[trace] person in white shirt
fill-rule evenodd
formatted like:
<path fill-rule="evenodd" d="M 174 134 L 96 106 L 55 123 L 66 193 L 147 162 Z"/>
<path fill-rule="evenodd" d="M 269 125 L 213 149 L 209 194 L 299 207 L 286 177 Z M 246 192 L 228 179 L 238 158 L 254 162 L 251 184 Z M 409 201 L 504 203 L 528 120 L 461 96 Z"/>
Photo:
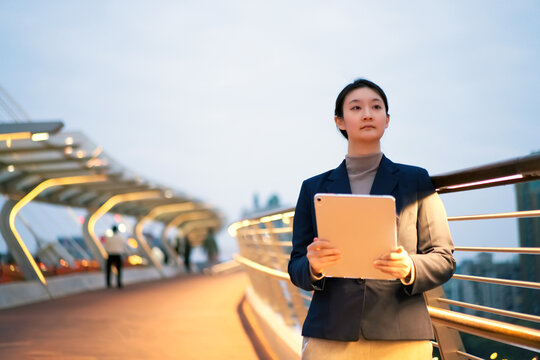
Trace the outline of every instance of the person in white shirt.
<path fill-rule="evenodd" d="M 104 245 L 106 250 L 108 254 L 106 265 L 106 283 L 108 288 L 112 287 L 111 286 L 111 272 L 113 264 L 117 270 L 117 284 L 118 288 L 122 288 L 121 274 L 122 264 L 122 256 L 125 252 L 126 248 L 126 242 L 123 236 L 119 233 L 118 228 L 115 224 L 112 228 L 113 235 L 106 238 Z"/>

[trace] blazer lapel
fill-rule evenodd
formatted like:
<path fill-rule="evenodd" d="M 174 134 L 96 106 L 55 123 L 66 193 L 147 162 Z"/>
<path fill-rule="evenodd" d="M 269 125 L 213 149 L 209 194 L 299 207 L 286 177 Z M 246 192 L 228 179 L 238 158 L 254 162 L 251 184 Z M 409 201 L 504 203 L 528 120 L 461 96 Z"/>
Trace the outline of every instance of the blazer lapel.
<path fill-rule="evenodd" d="M 346 168 L 346 163 L 344 159 L 343 162 L 335 169 L 332 172 L 327 179 L 326 190 L 328 193 L 347 194 L 351 194 L 351 189 L 347 171 Z"/>
<path fill-rule="evenodd" d="M 399 179 L 398 169 L 395 164 L 383 155 L 372 186 L 370 193 L 370 195 L 393 195 L 396 199 L 396 210 L 399 215 L 401 208 L 399 201 L 402 199 L 397 195 L 395 189 Z"/>
<path fill-rule="evenodd" d="M 394 163 L 387 158 L 383 155 L 376 174 L 370 193 L 372 195 L 391 195 L 393 190 L 398 182 L 398 178 L 397 174 L 398 170 Z"/>

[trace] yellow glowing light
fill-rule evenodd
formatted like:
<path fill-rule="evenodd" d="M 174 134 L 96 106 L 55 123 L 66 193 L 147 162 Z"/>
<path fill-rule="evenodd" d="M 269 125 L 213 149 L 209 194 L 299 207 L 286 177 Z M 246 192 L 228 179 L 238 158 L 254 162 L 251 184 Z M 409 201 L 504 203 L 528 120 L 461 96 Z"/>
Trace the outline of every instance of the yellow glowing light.
<path fill-rule="evenodd" d="M 164 196 L 167 198 L 172 198 L 173 196 L 173 192 L 171 190 L 167 190 L 164 192 Z"/>
<path fill-rule="evenodd" d="M 128 244 L 131 248 L 136 249 L 138 248 L 138 244 L 136 240 L 137 239 L 135 239 L 131 237 L 131 238 L 128 239 Z"/>
<path fill-rule="evenodd" d="M 237 233 L 237 231 L 241 226 L 239 222 L 231 224 L 228 228 L 228 232 L 231 237 L 236 237 Z"/>
<path fill-rule="evenodd" d="M 260 221 L 261 222 L 263 223 L 277 221 L 277 220 L 281 220 L 283 217 L 283 215 L 281 214 L 274 214 L 276 215 L 266 216 L 261 218 Z"/>
<path fill-rule="evenodd" d="M 69 146 L 64 149 L 64 153 L 67 155 L 69 155 L 73 153 L 73 148 Z"/>
<path fill-rule="evenodd" d="M 32 141 L 37 141 L 35 142 L 41 141 L 45 141 L 49 139 L 49 133 L 45 133 L 47 132 L 43 133 L 36 133 L 31 136 Z"/>
<path fill-rule="evenodd" d="M 76 156 L 79 158 L 83 158 L 85 156 L 85 152 L 82 150 L 78 150 Z"/>
<path fill-rule="evenodd" d="M 15 219 L 20 210 L 30 202 L 42 192 L 51 187 L 62 185 L 69 185 L 85 183 L 105 181 L 107 180 L 107 176 L 103 175 L 89 175 L 87 176 L 81 176 L 65 177 L 45 180 L 39 184 L 27 194 L 24 196 L 13 206 L 9 215 L 8 223 L 11 231 L 18 243 L 20 248 L 24 253 L 42 284 L 46 285 L 46 281 L 34 259 L 25 244 L 17 230 L 15 224 Z"/>
<path fill-rule="evenodd" d="M 94 158 L 87 161 L 87 167 L 91 167 L 102 166 L 103 164 L 101 159 L 97 158 Z"/>
<path fill-rule="evenodd" d="M 15 271 L 15 267 L 12 265 L 10 265 L 9 268 L 13 273 Z"/>
<path fill-rule="evenodd" d="M 15 170 L 15 166 L 13 165 L 8 165 L 7 170 L 9 172 L 14 172 Z"/>
<path fill-rule="evenodd" d="M 101 154 L 103 150 L 102 147 L 97 147 L 97 149 L 96 147 L 92 153 L 92 157 L 97 157 Z"/>
<path fill-rule="evenodd" d="M 290 212 L 283 213 L 283 217 L 286 218 L 294 217 L 295 212 L 294 210 L 292 211 L 288 211 Z"/>
<path fill-rule="evenodd" d="M 66 268 L 69 267 L 68 262 L 67 264 L 66 260 L 62 259 L 60 259 L 60 262 L 61 266 L 66 267 Z"/>
<path fill-rule="evenodd" d="M 5 141 L 20 140 L 27 139 L 31 138 L 31 133 L 29 132 L 20 132 L 16 133 L 10 133 L 0 134 L 0 141 Z"/>
<path fill-rule="evenodd" d="M 10 148 L 13 140 L 22 140 L 31 138 L 31 133 L 29 132 L 20 132 L 16 133 L 10 133 L 0 134 L 0 141 L 6 141 L 6 145 L 9 149 Z"/>
<path fill-rule="evenodd" d="M 101 254 L 104 260 L 108 258 L 107 254 L 105 250 L 101 244 L 95 232 L 95 226 L 98 220 L 116 205 L 123 202 L 137 201 L 139 200 L 161 198 L 161 192 L 157 191 L 144 191 L 142 192 L 137 192 L 115 195 L 110 198 L 99 208 L 90 216 L 87 223 L 87 227 L 88 233 L 93 240 Z"/>
<path fill-rule="evenodd" d="M 176 217 L 182 217 L 182 216 L 189 217 L 199 217 L 201 216 L 200 212 L 191 211 L 197 209 L 197 205 L 193 202 L 187 201 L 187 202 L 168 204 L 154 207 L 149 213 L 139 220 L 135 228 L 135 237 L 138 239 L 139 245 L 148 254 L 153 254 L 143 234 L 143 229 L 146 223 L 152 220 L 162 214 L 179 212 L 184 213 Z M 149 257 L 155 267 L 161 271 L 161 265 L 153 255 L 149 256 Z M 204 217 L 208 217 L 207 211 L 205 212 Z M 173 223 L 177 219 L 176 218 L 172 221 Z"/>
<path fill-rule="evenodd" d="M 85 259 L 84 258 L 81 262 L 81 265 L 85 267 L 88 267 L 89 264 L 87 260 Z"/>
<path fill-rule="evenodd" d="M 498 353 L 496 352 L 495 352 L 490 355 L 490 359 L 494 360 L 495 359 L 498 357 Z"/>
<path fill-rule="evenodd" d="M 124 223 L 120 223 L 118 226 L 118 230 L 123 233 L 124 231 L 125 233 L 127 229 L 125 224 Z"/>
<path fill-rule="evenodd" d="M 215 229 L 221 224 L 219 219 L 205 219 L 204 220 L 200 220 L 192 221 L 188 222 L 187 224 L 183 226 L 182 231 L 189 236 L 189 233 L 193 231 L 205 231 L 210 228 L 214 228 Z"/>
<path fill-rule="evenodd" d="M 65 142 L 65 144 L 69 146 L 73 145 L 74 141 L 73 137 L 66 137 Z"/>
<path fill-rule="evenodd" d="M 138 265 L 143 264 L 143 260 L 140 256 L 136 255 L 130 255 L 128 258 L 128 262 L 132 265 Z"/>
<path fill-rule="evenodd" d="M 455 189 L 474 186 L 479 185 L 501 182 L 509 180 L 519 179 L 523 178 L 523 174 L 517 174 L 515 175 L 514 175 L 502 177 L 491 179 L 481 181 L 473 182 L 462 184 L 443 187 L 436 189 L 438 191 L 442 189 Z"/>

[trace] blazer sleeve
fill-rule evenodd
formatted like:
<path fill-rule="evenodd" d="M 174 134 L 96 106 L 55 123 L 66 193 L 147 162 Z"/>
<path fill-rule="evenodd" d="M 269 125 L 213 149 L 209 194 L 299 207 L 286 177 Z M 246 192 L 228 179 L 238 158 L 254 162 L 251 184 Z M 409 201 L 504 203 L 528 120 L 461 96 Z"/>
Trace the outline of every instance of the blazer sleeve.
<path fill-rule="evenodd" d="M 418 181 L 418 187 L 417 242 L 417 254 L 410 254 L 415 270 L 415 280 L 412 284 L 405 287 L 405 291 L 410 295 L 421 293 L 429 290 L 441 285 L 450 279 L 455 271 L 456 264 L 453 255 L 454 247 L 449 228 L 445 208 L 439 196 L 434 189 L 427 171 L 423 169 Z"/>
<path fill-rule="evenodd" d="M 307 246 L 312 243 L 315 236 L 312 220 L 312 201 L 313 203 L 312 194 L 309 190 L 309 185 L 305 180 L 301 188 L 299 197 L 297 202 L 293 224 L 293 233 L 292 237 L 293 247 L 288 265 L 288 272 L 293 284 L 307 291 L 318 290 L 322 290 L 325 280 L 324 278 L 312 282 L 309 264 L 307 257 Z"/>

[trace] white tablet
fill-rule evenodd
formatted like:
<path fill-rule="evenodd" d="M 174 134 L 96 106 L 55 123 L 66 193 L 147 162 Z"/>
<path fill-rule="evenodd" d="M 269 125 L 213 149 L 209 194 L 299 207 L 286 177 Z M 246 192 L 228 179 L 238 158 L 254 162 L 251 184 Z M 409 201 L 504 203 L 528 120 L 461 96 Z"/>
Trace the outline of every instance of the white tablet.
<path fill-rule="evenodd" d="M 324 275 L 330 277 L 380 279 L 396 279 L 390 275 L 377 270 L 373 265 L 373 261 L 385 254 L 397 248 L 396 211 L 394 196 L 386 196 L 356 195 L 344 194 L 315 194 L 314 199 L 318 234 L 318 238 L 328 240 L 335 247 L 342 251 L 343 257 L 339 262 L 324 269 Z"/>

